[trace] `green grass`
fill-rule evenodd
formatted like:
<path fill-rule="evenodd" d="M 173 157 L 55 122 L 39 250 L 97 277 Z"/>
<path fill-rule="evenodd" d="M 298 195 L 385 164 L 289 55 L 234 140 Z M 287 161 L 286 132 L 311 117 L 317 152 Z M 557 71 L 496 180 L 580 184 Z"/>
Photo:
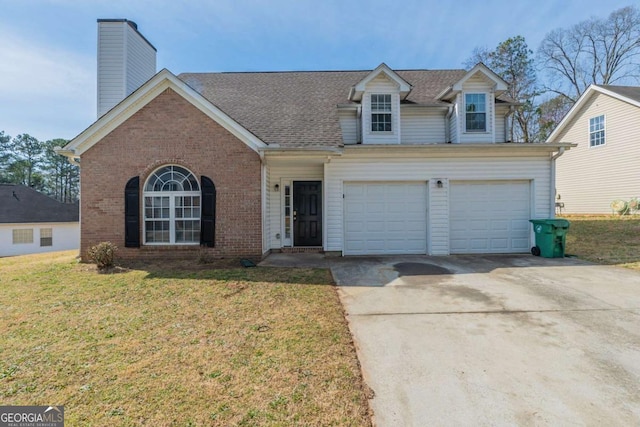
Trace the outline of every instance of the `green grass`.
<path fill-rule="evenodd" d="M 620 266 L 640 270 L 640 218 L 633 216 L 566 216 L 571 223 L 567 236 L 567 245 L 566 250 L 567 254 L 575 255 L 583 259 L 598 263 Z"/>
<path fill-rule="evenodd" d="M 114 274 L 98 274 L 93 267 L 75 262 L 73 251 L 0 259 L 0 402 L 5 405 L 65 405 L 65 418 L 69 425 L 159 426 L 178 425 L 370 425 L 365 394 L 353 343 L 329 271 L 320 269 L 251 268 L 247 269 L 207 269 L 200 266 L 170 265 L 115 270 Z"/>

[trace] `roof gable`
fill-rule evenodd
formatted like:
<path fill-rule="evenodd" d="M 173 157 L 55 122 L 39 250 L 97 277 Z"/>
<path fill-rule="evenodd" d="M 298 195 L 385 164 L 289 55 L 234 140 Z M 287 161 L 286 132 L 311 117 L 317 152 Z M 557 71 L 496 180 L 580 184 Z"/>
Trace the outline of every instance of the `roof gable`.
<path fill-rule="evenodd" d="M 125 121 L 167 89 L 170 88 L 235 136 L 256 152 L 266 144 L 195 90 L 166 69 L 163 69 L 138 89 L 114 107 L 72 140 L 64 147 L 56 152 L 71 158 L 77 158 Z"/>
<path fill-rule="evenodd" d="M 401 98 L 402 100 L 408 95 L 412 88 L 412 85 L 410 84 L 390 68 L 384 63 L 382 63 L 368 74 L 355 85 L 350 90 L 348 99 L 354 101 L 360 101 L 368 83 L 377 78 L 380 74 L 384 74 L 387 78 L 398 85 Z"/>
<path fill-rule="evenodd" d="M 79 221 L 79 207 L 78 203 L 62 203 L 46 195 L 26 186 L 15 184 L 0 184 L 0 223 L 30 223 L 63 222 L 75 222 Z"/>
<path fill-rule="evenodd" d="M 549 136 L 546 142 L 553 142 L 578 113 L 591 97 L 598 93 L 602 93 L 620 101 L 627 103 L 640 108 L 640 87 L 624 86 L 592 85 L 592 83 L 585 91 L 567 113 Z"/>
<path fill-rule="evenodd" d="M 438 99 L 450 99 L 458 93 L 462 92 L 464 84 L 478 73 L 482 74 L 489 83 L 493 85 L 492 87 L 495 93 L 496 97 L 505 92 L 508 88 L 508 84 L 498 75 L 481 62 L 479 62 L 459 80 L 449 87 L 445 88 L 438 96 Z"/>

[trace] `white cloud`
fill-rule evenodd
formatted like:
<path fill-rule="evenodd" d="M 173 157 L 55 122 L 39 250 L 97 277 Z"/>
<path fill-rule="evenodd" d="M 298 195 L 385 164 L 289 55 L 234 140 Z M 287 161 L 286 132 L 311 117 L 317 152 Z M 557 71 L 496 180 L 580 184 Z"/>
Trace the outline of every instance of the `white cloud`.
<path fill-rule="evenodd" d="M 0 35 L 0 55 L 3 59 L 0 63 L 0 129 L 13 136 L 19 133 L 29 133 L 41 139 L 60 137 L 70 138 L 78 133 L 95 118 L 95 67 L 93 59 L 52 45 L 40 44 L 20 38 L 17 31 L 10 31 L 1 30 Z"/>

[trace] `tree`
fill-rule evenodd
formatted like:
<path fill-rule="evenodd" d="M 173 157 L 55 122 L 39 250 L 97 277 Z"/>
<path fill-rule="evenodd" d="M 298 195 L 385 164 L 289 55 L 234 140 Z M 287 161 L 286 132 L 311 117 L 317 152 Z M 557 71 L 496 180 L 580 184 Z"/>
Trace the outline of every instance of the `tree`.
<path fill-rule="evenodd" d="M 607 19 L 593 18 L 579 23 L 567 29 L 557 29 L 547 34 L 541 43 L 537 56 L 539 66 L 547 71 L 549 83 L 545 89 L 563 97 L 574 103 L 590 84 L 618 84 L 638 81 L 640 46 L 640 11 L 633 5 L 612 12 Z"/>
<path fill-rule="evenodd" d="M 0 183 L 6 183 L 10 182 L 10 178 L 8 172 L 9 167 L 12 159 L 11 138 L 10 136 L 5 134 L 4 131 L 0 131 Z"/>
<path fill-rule="evenodd" d="M 37 168 L 39 166 L 44 149 L 43 143 L 34 137 L 27 134 L 20 134 L 12 140 L 12 148 L 15 158 L 14 165 L 23 168 L 22 179 L 21 183 L 30 187 L 34 187 L 37 182 L 41 181 L 41 178 L 37 178 L 33 175 L 38 175 Z"/>
<path fill-rule="evenodd" d="M 538 139 L 541 141 L 545 141 L 569 110 L 571 108 L 572 104 L 568 98 L 560 95 L 555 96 L 541 103 L 536 109 L 536 113 L 538 120 Z"/>
<path fill-rule="evenodd" d="M 55 139 L 44 142 L 44 146 L 45 150 L 42 165 L 44 169 L 46 177 L 46 191 L 61 202 L 72 202 L 76 200 L 78 195 L 78 182 L 79 174 L 78 167 L 72 164 L 64 157 L 56 153 L 55 149 L 66 145 L 68 141 L 64 139 Z"/>
<path fill-rule="evenodd" d="M 533 53 L 528 47 L 523 36 L 514 36 L 502 42 L 492 51 L 481 48 L 475 48 L 471 58 L 464 64 L 469 68 L 477 62 L 482 62 L 503 78 L 508 85 L 508 95 L 520 104 L 515 110 L 510 133 L 512 141 L 532 142 L 535 138 L 536 110 L 534 104 L 535 97 L 539 94 L 536 85 L 536 74 L 534 64 Z"/>

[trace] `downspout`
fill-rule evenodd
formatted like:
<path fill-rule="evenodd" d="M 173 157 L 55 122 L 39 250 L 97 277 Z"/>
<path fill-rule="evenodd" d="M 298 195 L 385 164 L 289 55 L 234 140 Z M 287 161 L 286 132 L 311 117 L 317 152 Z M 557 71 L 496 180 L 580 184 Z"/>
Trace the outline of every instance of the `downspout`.
<path fill-rule="evenodd" d="M 550 192 L 550 218 L 555 218 L 555 205 L 556 179 L 556 159 L 563 155 L 565 151 L 565 147 L 560 147 L 558 153 L 552 156 L 550 160 L 551 162 L 551 169 Z"/>
<path fill-rule="evenodd" d="M 445 142 L 447 143 L 451 143 L 450 130 L 450 120 L 453 114 L 454 106 L 450 105 L 448 109 L 447 113 L 445 117 Z"/>
<path fill-rule="evenodd" d="M 361 104 L 357 106 L 356 129 L 356 143 L 358 144 L 362 144 L 362 137 L 361 139 L 362 133 L 362 106 Z"/>

